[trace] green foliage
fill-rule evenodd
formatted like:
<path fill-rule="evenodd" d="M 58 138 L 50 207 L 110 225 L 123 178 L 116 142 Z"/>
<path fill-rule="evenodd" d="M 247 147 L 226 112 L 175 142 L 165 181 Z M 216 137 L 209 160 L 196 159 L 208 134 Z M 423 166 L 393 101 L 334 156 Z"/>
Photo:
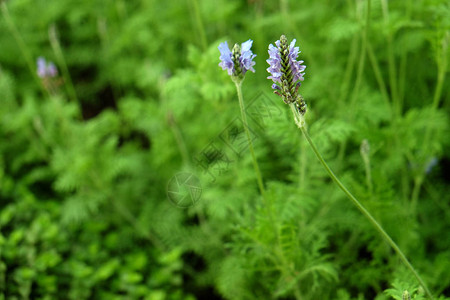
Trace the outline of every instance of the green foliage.
<path fill-rule="evenodd" d="M 310 135 L 336 174 L 382 225 L 403 250 L 437 299 L 450 299 L 450 241 L 447 237 L 450 219 L 448 171 L 450 137 L 449 114 L 450 7 L 445 0 L 402 1 L 374 0 L 370 1 L 183 1 L 56 1 L 1 0 L 0 46 L 0 299 L 402 299 L 406 289 L 413 299 L 427 299 L 423 290 L 393 252 L 328 177 L 292 120 L 291 112 L 270 89 L 271 82 L 267 79 L 267 46 L 283 34 L 298 41 L 307 70 L 300 90 L 308 105 L 307 119 Z M 255 74 L 248 72 L 242 87 L 254 146 L 266 190 L 261 196 L 241 122 L 235 87 L 227 74 L 219 68 L 219 42 L 240 43 L 250 38 L 254 41 L 252 49 L 256 56 Z M 174 180 L 179 172 L 192 173 L 200 182 L 201 195 L 195 205 L 182 209 L 167 197 L 195 191 L 187 186 L 176 195 Z M 60 75 L 50 80 L 36 77 L 35 60 L 39 55 L 58 64 Z M 57 37 L 48 34 L 53 25 Z M 66 64 L 71 78 L 63 73 Z M 363 139 L 369 146 L 362 152 Z"/>

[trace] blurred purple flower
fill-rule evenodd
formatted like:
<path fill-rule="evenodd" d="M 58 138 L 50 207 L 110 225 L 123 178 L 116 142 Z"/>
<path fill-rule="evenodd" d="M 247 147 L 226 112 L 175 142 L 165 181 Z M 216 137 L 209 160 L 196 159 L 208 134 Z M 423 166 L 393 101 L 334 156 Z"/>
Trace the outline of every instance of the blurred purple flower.
<path fill-rule="evenodd" d="M 438 164 L 438 159 L 436 157 L 432 157 L 428 162 L 426 166 L 425 167 L 425 173 L 428 174 L 429 174 L 434 167 Z"/>
<path fill-rule="evenodd" d="M 54 77 L 58 75 L 58 72 L 56 66 L 51 62 L 46 62 L 45 58 L 41 57 L 40 56 L 37 60 L 37 75 L 41 78 L 45 78 L 50 77 L 50 78 Z"/>
<path fill-rule="evenodd" d="M 49 77 L 54 77 L 58 75 L 58 72 L 56 66 L 55 67 L 54 63 L 50 62 L 49 64 L 48 62 L 47 69 L 47 73 Z"/>

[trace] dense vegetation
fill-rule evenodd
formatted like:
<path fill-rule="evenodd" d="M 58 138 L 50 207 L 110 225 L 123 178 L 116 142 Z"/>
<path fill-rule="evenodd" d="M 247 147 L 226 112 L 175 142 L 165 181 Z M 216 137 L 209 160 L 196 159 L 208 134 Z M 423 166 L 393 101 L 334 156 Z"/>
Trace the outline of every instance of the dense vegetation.
<path fill-rule="evenodd" d="M 0 34 L 0 299 L 401 299 L 406 290 L 413 299 L 426 299 L 423 289 L 395 253 L 327 175 L 295 125 L 290 110 L 272 91 L 267 71 L 267 46 L 285 34 L 290 40 L 296 38 L 307 68 L 301 91 L 309 107 L 306 117 L 312 139 L 335 173 L 395 240 L 437 299 L 450 298 L 450 151 L 450 82 L 448 73 L 450 54 L 450 6 L 447 0 L 390 1 L 384 0 L 311 1 L 213 0 L 164 1 L 86 0 L 5 0 L 1 2 Z M 266 192 L 261 195 L 245 137 L 234 83 L 219 64 L 219 42 L 240 43 L 252 38 L 256 73 L 248 72 L 242 87 L 255 149 Z M 36 62 L 39 56 L 56 64 L 58 76 L 38 76 Z"/>

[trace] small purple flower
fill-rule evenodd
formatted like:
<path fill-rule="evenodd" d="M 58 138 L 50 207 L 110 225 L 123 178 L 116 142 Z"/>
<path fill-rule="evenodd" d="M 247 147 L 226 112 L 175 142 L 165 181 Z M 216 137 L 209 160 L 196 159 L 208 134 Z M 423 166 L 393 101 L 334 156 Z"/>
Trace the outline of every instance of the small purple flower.
<path fill-rule="evenodd" d="M 269 66 L 267 70 L 271 75 L 266 77 L 274 82 L 272 88 L 276 94 L 282 97 L 283 101 L 287 104 L 294 103 L 302 115 L 306 112 L 306 105 L 302 96 L 298 93 L 298 89 L 300 86 L 300 81 L 304 81 L 304 71 L 306 67 L 303 63 L 303 60 L 297 61 L 298 56 L 300 52 L 299 47 L 295 47 L 295 38 L 288 46 L 288 41 L 283 34 L 275 43 L 275 47 L 272 43 L 269 46 L 269 59 L 267 59 Z"/>
<path fill-rule="evenodd" d="M 58 72 L 56 67 L 54 63 L 50 62 L 49 62 L 47 66 L 47 73 L 49 77 L 54 77 L 58 75 Z"/>
<path fill-rule="evenodd" d="M 249 40 L 239 45 L 236 43 L 231 52 L 226 41 L 220 44 L 218 48 L 220 52 L 220 61 L 219 65 L 223 70 L 227 70 L 228 74 L 231 76 L 240 78 L 242 80 L 245 74 L 249 70 L 255 72 L 253 67 L 256 63 L 252 59 L 257 56 L 251 52 L 251 48 L 253 41 Z"/>
<path fill-rule="evenodd" d="M 56 66 L 51 62 L 46 62 L 45 58 L 41 57 L 40 56 L 37 60 L 37 75 L 41 78 L 45 78 L 49 77 L 51 78 L 57 76 L 58 72 Z"/>

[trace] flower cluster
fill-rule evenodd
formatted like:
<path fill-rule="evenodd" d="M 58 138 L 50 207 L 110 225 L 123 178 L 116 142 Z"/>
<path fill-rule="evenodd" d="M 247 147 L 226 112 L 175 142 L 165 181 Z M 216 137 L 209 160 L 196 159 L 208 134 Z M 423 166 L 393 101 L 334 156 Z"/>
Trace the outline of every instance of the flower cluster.
<path fill-rule="evenodd" d="M 51 62 L 46 62 L 45 58 L 41 57 L 40 56 L 37 60 L 37 75 L 41 78 L 52 78 L 57 76 L 58 72 L 56 66 Z"/>
<path fill-rule="evenodd" d="M 267 71 L 272 75 L 267 78 L 272 80 L 274 83 L 272 87 L 277 95 L 281 96 L 284 102 L 287 104 L 295 103 L 297 108 L 302 115 L 306 112 L 306 105 L 302 96 L 297 92 L 301 84 L 300 81 L 303 81 L 304 71 L 306 67 L 301 60 L 297 62 L 297 58 L 300 52 L 299 47 L 295 47 L 295 38 L 289 45 L 286 36 L 282 35 L 279 40 L 275 42 L 276 47 L 270 43 L 269 48 L 269 54 L 270 58 L 267 61 L 269 65 Z"/>
<path fill-rule="evenodd" d="M 276 47 L 272 44 L 269 45 L 269 59 L 267 59 L 269 66 L 266 70 L 271 74 L 268 78 L 274 82 L 272 88 L 276 94 L 280 96 L 286 104 L 293 104 L 292 108 L 297 110 L 303 116 L 306 111 L 306 105 L 304 99 L 298 92 L 301 83 L 304 79 L 304 71 L 306 67 L 303 63 L 303 60 L 297 60 L 300 52 L 299 47 L 294 46 L 296 42 L 295 38 L 290 44 L 283 34 L 275 43 Z M 235 83 L 240 83 L 248 70 L 255 72 L 253 67 L 255 63 L 252 58 L 256 57 L 251 50 L 253 40 L 248 40 L 240 45 L 235 44 L 232 50 L 229 49 L 227 42 L 221 43 L 218 48 L 220 52 L 220 61 L 219 66 L 226 70 Z"/>
<path fill-rule="evenodd" d="M 223 70 L 227 70 L 229 75 L 235 79 L 242 80 L 245 74 L 248 70 L 255 72 L 253 67 L 256 63 L 252 59 L 257 56 L 252 53 L 251 48 L 253 41 L 249 40 L 240 45 L 235 44 L 231 52 L 229 48 L 227 42 L 221 43 L 218 48 L 220 52 L 220 61 L 219 65 Z"/>

